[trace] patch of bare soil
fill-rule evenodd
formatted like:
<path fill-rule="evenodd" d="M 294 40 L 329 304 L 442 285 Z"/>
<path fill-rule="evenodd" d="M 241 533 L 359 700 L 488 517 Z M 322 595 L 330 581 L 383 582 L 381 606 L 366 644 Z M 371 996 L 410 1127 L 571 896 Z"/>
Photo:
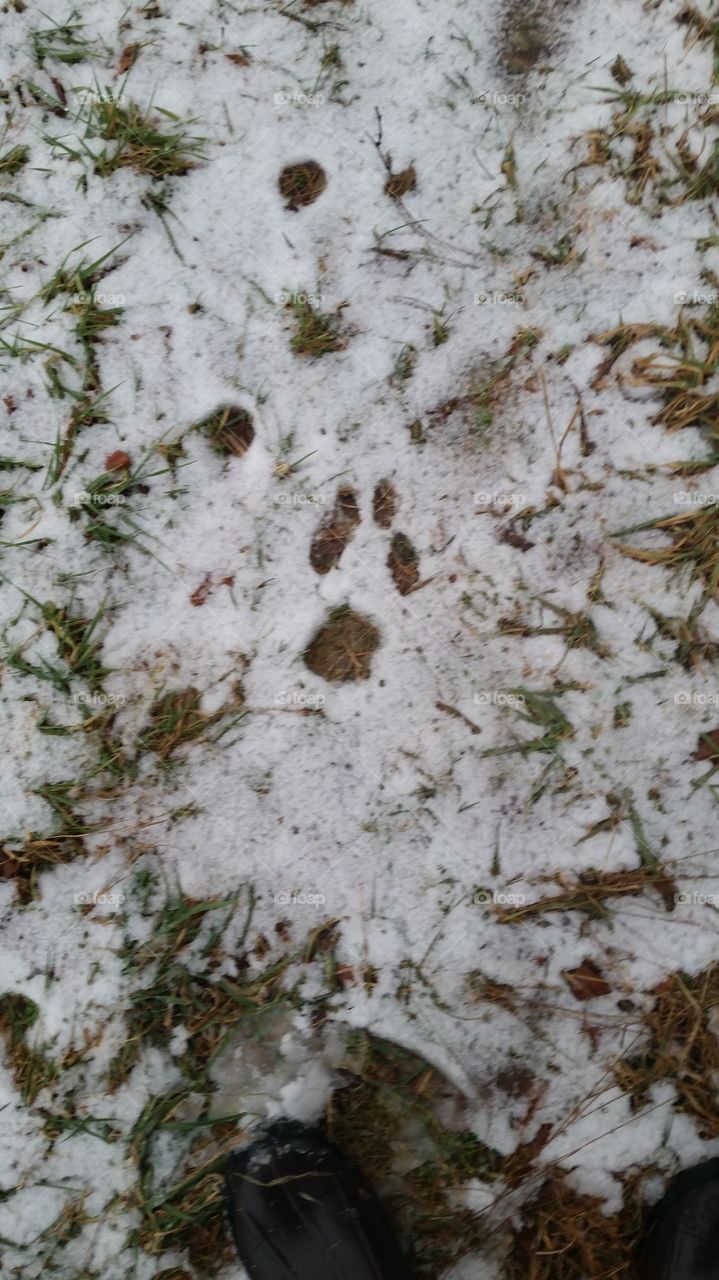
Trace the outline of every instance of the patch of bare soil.
<path fill-rule="evenodd" d="M 396 173 L 390 173 L 384 185 L 384 191 L 386 195 L 395 200 L 401 199 L 417 188 L 416 171 L 413 165 L 409 165 L 408 167 Z"/>
<path fill-rule="evenodd" d="M 280 174 L 278 182 L 280 192 L 286 203 L 285 208 L 291 211 L 297 211 L 299 207 L 306 206 L 316 201 L 327 186 L 327 177 L 323 167 L 313 160 L 306 160 L 301 162 L 285 166 Z"/>
<path fill-rule="evenodd" d="M 350 487 L 343 487 L 338 490 L 333 510 L 324 517 L 313 537 L 310 549 L 310 563 L 315 572 L 324 575 L 337 566 L 345 549 L 361 519 L 355 491 Z"/>
<path fill-rule="evenodd" d="M 501 27 L 499 61 L 510 75 L 525 74 L 550 59 L 562 37 L 561 19 L 571 0 L 522 0 L 511 0 L 507 7 Z"/>
<path fill-rule="evenodd" d="M 255 437 L 255 430 L 250 413 L 242 407 L 231 405 L 221 405 L 206 417 L 196 424 L 196 428 L 207 435 L 214 450 L 224 456 L 240 456 L 247 452 Z"/>
<path fill-rule="evenodd" d="M 419 558 L 415 548 L 405 533 L 398 532 L 393 537 L 387 561 L 393 580 L 400 594 L 407 595 L 415 589 L 419 580 Z"/>
<path fill-rule="evenodd" d="M 376 484 L 373 495 L 373 517 L 376 524 L 380 527 L 386 529 L 390 528 L 397 510 L 398 500 L 396 490 L 390 481 L 383 479 Z"/>
<path fill-rule="evenodd" d="M 371 669 L 371 660 L 380 643 L 380 632 L 375 624 L 347 606 L 331 611 L 327 620 L 317 631 L 304 653 L 304 661 L 309 670 L 327 680 L 337 682 L 367 679 Z"/>

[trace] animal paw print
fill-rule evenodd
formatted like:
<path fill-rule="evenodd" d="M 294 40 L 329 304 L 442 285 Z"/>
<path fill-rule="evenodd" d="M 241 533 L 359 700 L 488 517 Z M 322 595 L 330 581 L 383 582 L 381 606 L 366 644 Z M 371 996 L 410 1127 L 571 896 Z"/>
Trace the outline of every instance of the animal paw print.
<path fill-rule="evenodd" d="M 325 515 L 312 538 L 309 557 L 312 568 L 321 576 L 339 565 L 342 556 L 361 520 L 356 491 L 348 485 L 338 489 L 332 510 Z M 419 584 L 419 557 L 410 539 L 405 533 L 397 531 L 392 537 L 386 563 L 397 590 L 402 595 L 409 595 Z M 374 521 L 380 528 L 390 530 L 398 508 L 398 498 L 395 488 L 389 480 L 383 479 L 375 485 L 372 507 Z"/>
<path fill-rule="evenodd" d="M 356 612 L 346 604 L 332 610 L 313 636 L 303 655 L 305 664 L 312 673 L 329 681 L 338 682 L 363 680 L 369 678 L 373 656 L 381 641 L 380 629 L 372 620 Z M 338 489 L 332 509 L 321 520 L 311 540 L 309 556 L 310 564 L 317 574 L 324 575 L 337 567 L 361 520 L 360 510 L 356 490 L 346 485 Z M 419 558 L 408 536 L 401 532 L 394 532 L 386 563 L 399 594 L 407 595 L 419 585 Z M 389 530 L 392 526 L 398 506 L 397 494 L 390 481 L 382 479 L 375 485 L 372 507 L 374 521 L 381 529 Z"/>

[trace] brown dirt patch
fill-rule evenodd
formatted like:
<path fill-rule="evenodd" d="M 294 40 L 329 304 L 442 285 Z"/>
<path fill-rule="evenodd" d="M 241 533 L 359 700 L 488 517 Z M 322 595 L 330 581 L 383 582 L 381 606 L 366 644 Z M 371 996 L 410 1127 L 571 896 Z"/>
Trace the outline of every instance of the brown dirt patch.
<path fill-rule="evenodd" d="M 411 541 L 404 533 L 398 532 L 393 537 L 387 561 L 393 580 L 400 594 L 407 595 L 415 589 L 419 580 L 419 557 Z"/>
<path fill-rule="evenodd" d="M 224 456 L 240 456 L 247 452 L 255 437 L 255 431 L 250 413 L 240 406 L 222 405 L 196 424 L 196 428 L 207 435 L 215 451 Z"/>
<path fill-rule="evenodd" d="M 320 524 L 312 540 L 310 550 L 310 564 L 317 574 L 324 575 L 337 566 L 345 549 L 360 521 L 360 514 L 355 491 L 350 487 L 344 487 L 338 490 L 333 510 L 327 514 Z"/>
<path fill-rule="evenodd" d="M 512 1098 L 521 1098 L 530 1094 L 536 1084 L 536 1078 L 531 1069 L 520 1064 L 509 1064 L 498 1072 L 495 1077 L 495 1084 L 503 1093 Z"/>
<path fill-rule="evenodd" d="M 300 207 L 309 205 L 316 201 L 327 186 L 327 177 L 323 167 L 311 159 L 285 166 L 280 174 L 278 182 L 280 193 L 286 202 L 285 207 L 291 211 L 297 211 Z"/>
<path fill-rule="evenodd" d="M 384 193 L 392 199 L 400 199 L 417 188 L 416 171 L 412 164 L 405 169 L 396 173 L 390 173 L 384 185 Z"/>
<path fill-rule="evenodd" d="M 373 517 L 376 524 L 385 529 L 390 528 L 397 510 L 398 502 L 396 490 L 389 480 L 383 479 L 376 484 L 373 495 Z"/>
<path fill-rule="evenodd" d="M 511 0 L 506 9 L 501 29 L 499 60 L 504 69 L 511 75 L 519 75 L 527 73 L 550 58 L 561 38 L 561 18 L 568 9 L 573 0 L 517 0 Z"/>
<path fill-rule="evenodd" d="M 371 668 L 371 660 L 380 643 L 380 632 L 374 623 L 346 606 L 332 611 L 325 622 L 316 633 L 304 653 L 304 661 L 309 670 L 329 681 L 354 681 L 368 678 Z"/>

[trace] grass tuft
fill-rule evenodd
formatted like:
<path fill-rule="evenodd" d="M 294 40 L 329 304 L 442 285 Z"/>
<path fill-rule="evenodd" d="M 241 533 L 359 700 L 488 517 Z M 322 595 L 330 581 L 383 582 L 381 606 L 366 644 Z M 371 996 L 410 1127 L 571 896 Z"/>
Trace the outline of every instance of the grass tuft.
<path fill-rule="evenodd" d="M 346 339 L 338 332 L 338 322 L 342 306 L 333 314 L 322 314 L 314 308 L 304 295 L 296 295 L 289 304 L 292 309 L 296 326 L 296 331 L 291 340 L 291 349 L 296 355 L 316 359 L 328 354 L 344 350 L 347 344 Z"/>
<path fill-rule="evenodd" d="M 0 156 L 0 176 L 13 176 L 18 173 L 20 169 L 24 167 L 28 160 L 30 152 L 28 146 L 24 145 L 17 145 Z"/>
<path fill-rule="evenodd" d="M 189 132 L 189 126 L 193 121 L 184 123 L 174 113 L 158 108 L 155 113 L 134 103 L 124 105 L 112 98 L 99 98 L 90 103 L 85 114 L 86 137 L 100 137 L 114 145 L 98 154 L 93 153 L 95 173 L 105 177 L 122 168 L 131 168 L 154 179 L 184 175 L 196 167 L 197 161 L 205 158 L 204 139 Z M 164 121 L 169 121 L 169 128 L 161 128 Z"/>
<path fill-rule="evenodd" d="M 47 1057 L 44 1050 L 28 1044 L 28 1034 L 39 1016 L 39 1010 L 36 1004 L 26 996 L 15 993 L 8 993 L 0 997 L 0 1033 L 5 1041 L 7 1058 L 14 1074 L 15 1083 L 25 1103 L 32 1104 L 41 1090 L 52 1083 L 58 1077 L 58 1065 Z"/>
<path fill-rule="evenodd" d="M 239 691 L 231 704 L 222 706 L 212 713 L 204 713 L 201 708 L 201 693 L 191 686 L 184 689 L 166 691 L 157 697 L 150 708 L 149 724 L 139 739 L 138 748 L 141 752 L 150 751 L 165 762 L 183 745 L 194 742 L 207 740 L 209 730 L 230 714 L 236 720 L 242 717 L 236 714 L 241 703 Z"/>
<path fill-rule="evenodd" d="M 505 1272 L 507 1280 L 576 1280 L 580 1277 L 595 1280 L 617 1280 L 634 1274 L 632 1262 L 642 1227 L 642 1208 L 637 1185 L 627 1180 L 625 1205 L 621 1213 L 606 1215 L 601 1197 L 582 1195 L 569 1187 L 563 1174 L 555 1171 L 542 1185 L 524 1212 L 525 1225 L 514 1237 Z"/>
<path fill-rule="evenodd" d="M 619 550 L 628 557 L 649 564 L 679 569 L 688 567 L 692 580 L 700 579 L 704 584 L 706 596 L 716 599 L 719 592 L 719 503 L 713 503 L 692 510 L 657 518 L 617 531 L 611 535 L 616 538 L 651 529 L 663 532 L 671 537 L 671 545 L 661 548 L 638 548 L 619 542 Z"/>
<path fill-rule="evenodd" d="M 635 1110 L 647 1102 L 653 1085 L 664 1080 L 671 1080 L 676 1090 L 676 1108 L 690 1115 L 698 1122 L 700 1135 L 705 1140 L 719 1137 L 719 1115 L 716 1104 L 716 1081 L 719 1070 L 719 1043 L 713 1026 L 719 1001 L 719 964 L 713 964 L 693 978 L 680 972 L 669 975 L 657 988 L 654 1006 L 644 1019 L 648 1034 L 648 1043 L 641 1053 L 623 1059 L 614 1068 L 615 1077 L 622 1090 L 629 1095 Z"/>

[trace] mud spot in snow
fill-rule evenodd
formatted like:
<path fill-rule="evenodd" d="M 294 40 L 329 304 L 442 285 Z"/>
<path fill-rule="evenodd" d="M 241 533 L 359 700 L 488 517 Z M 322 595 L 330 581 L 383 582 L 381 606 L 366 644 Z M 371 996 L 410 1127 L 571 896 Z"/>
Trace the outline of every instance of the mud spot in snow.
<path fill-rule="evenodd" d="M 225 456 L 240 456 L 247 452 L 255 437 L 255 431 L 250 413 L 242 407 L 230 405 L 221 405 L 206 417 L 196 424 L 196 428 L 207 435 L 214 450 Z"/>
<path fill-rule="evenodd" d="M 380 631 L 374 623 L 348 607 L 344 606 L 331 612 L 327 620 L 317 631 L 304 653 L 305 664 L 312 673 L 330 681 L 352 681 L 365 679 L 370 675 L 372 657 L 380 644 Z"/>
<path fill-rule="evenodd" d="M 286 203 L 285 208 L 291 211 L 297 211 L 299 207 L 308 205 L 316 201 L 328 185 L 325 170 L 314 160 L 306 160 L 301 162 L 285 166 L 279 175 L 279 190 Z"/>
<path fill-rule="evenodd" d="M 401 595 L 407 595 L 415 589 L 419 580 L 419 557 L 412 543 L 406 534 L 398 532 L 393 537 L 387 562 L 395 585 Z"/>
<path fill-rule="evenodd" d="M 324 517 L 313 538 L 310 549 L 310 564 L 317 574 L 324 575 L 337 566 L 346 547 L 360 521 L 360 514 L 355 491 L 350 487 L 343 487 L 338 490 L 333 510 Z"/>
<path fill-rule="evenodd" d="M 501 39 L 499 59 L 504 69 L 511 75 L 526 74 L 539 65 L 551 59 L 561 38 L 561 19 L 565 10 L 570 7 L 570 0 L 535 0 L 527 5 L 526 0 L 511 0 L 507 7 L 501 29 Z"/>
<path fill-rule="evenodd" d="M 398 503 L 396 490 L 390 481 L 383 479 L 376 484 L 373 495 L 373 517 L 376 524 L 380 527 L 386 529 L 390 528 L 396 512 Z"/>

